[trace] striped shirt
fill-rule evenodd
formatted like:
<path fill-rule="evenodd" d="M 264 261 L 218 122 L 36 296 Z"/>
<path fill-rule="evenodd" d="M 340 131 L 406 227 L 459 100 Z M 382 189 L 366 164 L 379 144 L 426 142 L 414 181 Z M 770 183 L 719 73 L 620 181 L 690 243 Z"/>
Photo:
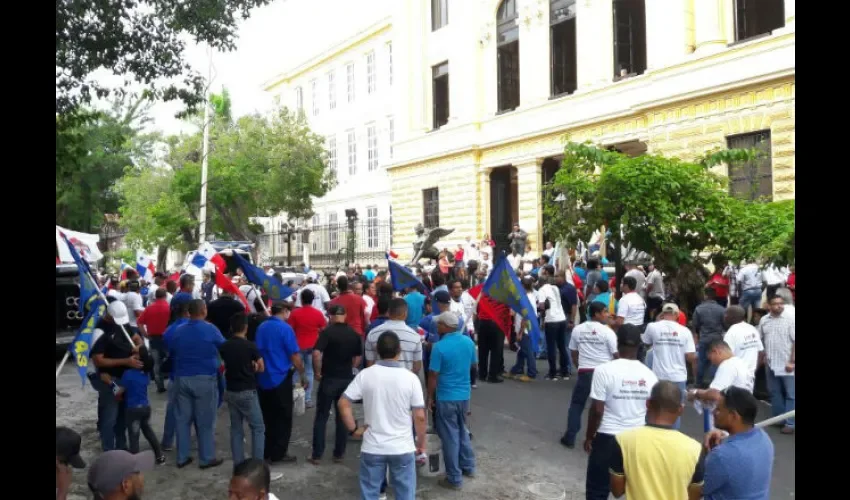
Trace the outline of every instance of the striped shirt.
<path fill-rule="evenodd" d="M 398 335 L 400 342 L 401 354 L 399 361 L 409 370 L 413 370 L 413 363 L 417 361 L 422 362 L 423 356 L 421 336 L 402 321 L 389 320 L 370 331 L 367 337 L 365 345 L 365 352 L 366 360 L 373 362 L 378 360 L 376 343 L 381 334 L 388 331 L 392 331 Z"/>
<path fill-rule="evenodd" d="M 792 349 L 795 342 L 795 318 L 784 315 L 777 316 L 767 315 L 761 318 L 758 329 L 762 337 L 766 355 L 766 363 L 776 376 L 794 376 L 795 372 L 787 373 L 785 370 L 786 363 L 790 360 Z"/>
<path fill-rule="evenodd" d="M 728 278 L 729 284 L 729 288 L 728 295 L 731 297 L 739 297 L 739 289 L 738 285 L 737 276 L 738 271 L 737 266 L 726 265 L 728 266 L 724 270 L 723 275 Z"/>

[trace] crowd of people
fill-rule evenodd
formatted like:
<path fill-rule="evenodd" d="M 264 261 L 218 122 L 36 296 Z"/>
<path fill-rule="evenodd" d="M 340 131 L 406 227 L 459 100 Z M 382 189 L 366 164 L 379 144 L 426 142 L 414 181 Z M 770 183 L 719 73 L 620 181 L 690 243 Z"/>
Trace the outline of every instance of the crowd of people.
<path fill-rule="evenodd" d="M 198 443 L 198 467 L 206 470 L 225 462 L 216 452 L 215 430 L 218 406 L 227 403 L 230 420 L 230 451 L 234 468 L 231 499 L 245 492 L 271 497 L 268 484 L 284 476 L 279 466 L 298 462 L 288 451 L 294 416 L 295 386 L 304 388 L 305 408 L 315 409 L 311 452 L 305 461 L 318 467 L 324 458 L 327 421 L 335 414 L 332 461 L 343 461 L 349 439 L 361 440 L 359 477 L 362 499 L 384 499 L 389 486 L 397 499 L 414 499 L 417 467 L 427 460 L 426 435 L 434 431 L 440 438 L 445 470 L 440 486 L 461 490 L 465 478 L 475 478 L 476 464 L 468 422 L 471 395 L 479 380 L 498 384 L 508 378 L 527 383 L 537 378 L 537 359 L 548 362 L 546 381 L 577 379 L 568 406 L 568 423 L 560 443 L 574 449 L 582 424 L 582 411 L 591 399 L 583 448 L 589 455 L 586 485 L 587 499 L 629 494 L 632 498 L 687 498 L 699 493 L 711 498 L 767 498 L 773 453 L 769 437 L 753 426 L 758 405 L 753 393 L 758 368 L 763 367 L 775 416 L 794 409 L 794 273 L 775 281 L 782 271 L 753 265 L 721 267 L 706 284 L 705 299 L 689 316 L 666 295 L 662 272 L 629 263 L 618 292 L 598 257 L 555 263 L 551 243 L 539 257 L 512 245 L 508 261 L 518 275 L 530 303 L 536 305 L 543 338 L 534 343 L 528 320 L 483 292 L 495 245 L 486 235 L 481 244 L 460 245 L 450 260 L 445 250 L 430 271 L 413 268 L 422 283 L 402 291 L 394 290 L 386 271 L 356 266 L 328 277 L 325 283 L 311 270 L 290 298 L 272 303 L 238 271 L 232 278 L 248 300 L 247 308 L 233 294 L 217 288 L 208 272 L 198 288 L 191 273 L 174 280 L 157 273 L 152 283 L 143 283 L 131 271 L 124 281 L 106 280 L 108 308 L 96 330 L 90 357 L 95 368 L 89 377 L 98 395 L 98 427 L 103 453 L 89 471 L 89 488 L 101 498 L 139 498 L 142 486 L 134 475 L 166 461 L 165 452 L 175 449 L 178 469 L 191 464 L 192 428 Z M 698 443 L 678 432 L 686 399 L 713 415 L 714 430 L 706 438 L 707 454 Z M 164 430 L 159 436 L 152 428 L 148 385 L 167 395 Z M 57 498 L 62 490 L 59 477 L 81 464 L 61 454 L 57 427 Z M 514 366 L 505 367 L 504 346 L 517 353 Z M 151 453 L 138 453 L 141 433 L 150 444 Z M 784 421 L 781 433 L 793 434 L 794 418 Z M 250 429 L 250 451 L 246 460 L 244 424 Z M 767 307 L 750 297 L 767 292 Z M 355 419 L 354 405 L 362 405 L 363 421 Z M 658 441 L 658 447 L 637 446 L 646 440 Z M 109 496 L 119 488 L 126 496 Z"/>

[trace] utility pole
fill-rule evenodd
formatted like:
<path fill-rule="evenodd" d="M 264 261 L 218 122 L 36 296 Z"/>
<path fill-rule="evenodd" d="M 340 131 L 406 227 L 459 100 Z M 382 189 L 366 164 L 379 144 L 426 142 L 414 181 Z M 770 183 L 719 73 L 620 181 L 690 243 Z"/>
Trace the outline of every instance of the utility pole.
<path fill-rule="evenodd" d="M 206 239 L 207 201 L 208 165 L 209 141 L 210 118 L 209 115 L 209 89 L 211 88 L 212 66 L 212 48 L 208 46 L 208 72 L 207 87 L 204 93 L 203 135 L 201 185 L 199 223 L 200 221 L 199 234 L 199 243 L 203 243 Z"/>

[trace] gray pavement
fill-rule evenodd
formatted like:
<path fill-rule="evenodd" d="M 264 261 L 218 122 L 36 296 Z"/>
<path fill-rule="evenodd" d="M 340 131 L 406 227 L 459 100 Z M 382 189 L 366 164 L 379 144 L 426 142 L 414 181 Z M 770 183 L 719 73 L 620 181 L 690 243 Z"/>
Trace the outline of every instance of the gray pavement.
<path fill-rule="evenodd" d="M 509 380 L 502 384 L 479 383 L 479 388 L 473 391 L 471 426 L 479 476 L 465 482 L 461 492 L 446 491 L 437 486 L 435 478 L 419 478 L 417 500 L 448 499 L 539 500 L 527 488 L 534 483 L 555 483 L 566 491 L 565 500 L 583 499 L 587 456 L 580 449 L 568 450 L 557 442 L 565 429 L 567 409 L 574 379 L 570 381 L 548 382 L 541 380 L 526 384 Z M 360 498 L 357 479 L 359 443 L 349 444 L 344 464 L 332 464 L 329 458 L 319 467 L 304 463 L 310 449 L 313 411 L 308 410 L 306 415 L 295 418 L 290 452 L 299 458 L 299 464 L 280 468 L 285 477 L 272 484 L 272 490 L 280 499 L 325 500 L 329 498 L 353 499 Z M 146 476 L 145 500 L 193 500 L 226 498 L 232 465 L 229 448 L 229 417 L 225 406 L 218 413 L 216 445 L 218 455 L 227 461 L 219 468 L 202 471 L 194 464 L 182 470 L 176 470 L 174 452 L 167 453 L 168 462 Z M 96 428 L 96 394 L 88 385 L 82 390 L 76 366 L 67 366 L 57 380 L 57 388 L 70 397 L 56 397 L 56 423 L 76 429 L 83 437 L 83 458 L 90 462 L 100 450 Z M 782 435 L 775 428 L 768 430 L 776 449 L 771 499 L 786 499 L 795 497 L 795 437 Z M 161 435 L 165 409 L 165 395 L 158 395 L 152 388 L 153 427 Z M 698 440 L 702 434 L 701 417 L 688 407 L 682 431 Z M 85 471 L 75 472 L 72 499 L 90 498 L 85 483 Z M 506 365 L 514 362 L 514 354 L 506 350 Z M 332 443 L 332 417 L 328 427 L 328 443 Z M 546 362 L 538 361 L 538 369 L 544 374 Z M 765 405 L 760 420 L 768 416 L 769 408 Z M 142 437 L 142 449 L 148 448 Z"/>

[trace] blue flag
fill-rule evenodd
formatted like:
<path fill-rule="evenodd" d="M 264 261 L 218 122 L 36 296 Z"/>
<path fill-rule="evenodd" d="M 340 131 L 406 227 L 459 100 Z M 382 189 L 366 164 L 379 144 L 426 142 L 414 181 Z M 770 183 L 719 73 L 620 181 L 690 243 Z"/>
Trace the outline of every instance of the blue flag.
<path fill-rule="evenodd" d="M 87 308 L 90 309 L 93 302 L 97 296 L 97 289 L 92 276 L 88 262 L 80 256 L 74 244 L 67 238 L 65 234 L 60 232 L 61 236 L 65 242 L 74 261 L 78 268 L 80 287 L 79 309 L 80 315 L 85 315 Z"/>
<path fill-rule="evenodd" d="M 532 353 L 536 353 L 539 340 L 541 336 L 538 319 L 536 313 L 536 304 L 531 304 L 526 293 L 513 269 L 509 264 L 508 260 L 503 254 L 483 286 L 482 291 L 495 300 L 508 306 L 529 322 L 530 336 Z"/>
<path fill-rule="evenodd" d="M 251 264 L 236 252 L 232 252 L 232 256 L 237 266 L 243 270 L 244 274 L 248 281 L 262 288 L 270 299 L 274 301 L 280 301 L 289 298 L 294 292 L 294 290 L 283 285 L 278 279 L 273 276 L 268 276 L 262 269 Z"/>
<path fill-rule="evenodd" d="M 106 305 L 95 296 L 92 306 L 89 313 L 84 319 L 81 327 L 73 341 L 70 345 L 69 349 L 77 364 L 79 373 L 81 377 L 83 386 L 85 386 L 86 381 L 89 361 L 89 354 L 92 347 L 92 341 L 94 330 L 100 319 L 106 311 Z"/>
<path fill-rule="evenodd" d="M 412 287 L 417 288 L 425 294 L 429 294 L 425 285 L 412 272 L 405 267 L 390 259 L 388 255 L 386 256 L 390 273 L 391 283 L 395 291 L 402 291 Z"/>

